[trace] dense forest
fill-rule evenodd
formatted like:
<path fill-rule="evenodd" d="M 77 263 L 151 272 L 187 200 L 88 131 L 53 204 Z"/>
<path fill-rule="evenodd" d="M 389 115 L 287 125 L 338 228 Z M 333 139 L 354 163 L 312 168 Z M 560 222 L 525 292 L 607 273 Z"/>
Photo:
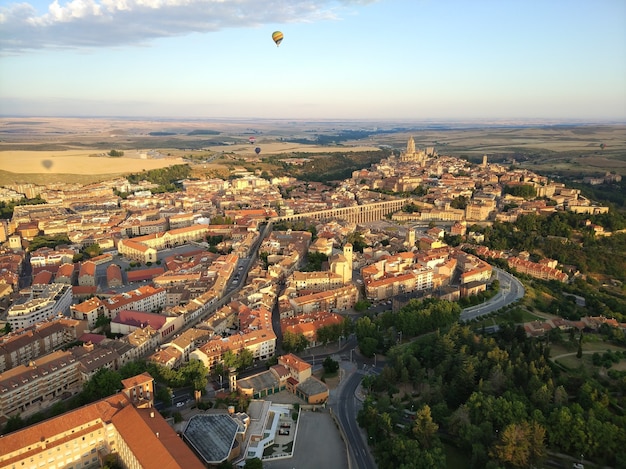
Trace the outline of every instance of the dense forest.
<path fill-rule="evenodd" d="M 467 455 L 468 464 L 473 468 L 533 467 L 548 459 L 569 460 L 567 455 L 617 467 L 626 467 L 626 418 L 623 413 L 626 374 L 622 372 L 609 376 L 605 373 L 590 375 L 582 371 L 574 373 L 564 371 L 550 360 L 550 342 L 527 338 L 523 329 L 505 325 L 496 336 L 480 335 L 456 323 L 447 331 L 425 335 L 412 342 L 391 348 L 387 356 L 387 364 L 380 375 L 367 376 L 363 384 L 370 392 L 359 415 L 359 423 L 368 433 L 380 469 L 446 467 L 444 444 L 451 445 Z M 569 340 L 579 341 L 583 338 L 577 334 Z"/>
<path fill-rule="evenodd" d="M 530 260 L 537 261 L 542 258 L 554 259 L 574 273 L 579 272 L 573 283 L 543 282 L 515 273 L 533 287 L 546 294 L 532 298 L 532 306 L 538 310 L 553 313 L 571 319 L 578 319 L 584 315 L 602 315 L 615 318 L 619 321 L 626 321 L 626 295 L 621 287 L 626 281 L 626 232 L 618 233 L 611 236 L 596 236 L 592 225 L 602 226 L 608 231 L 623 230 L 626 226 L 626 217 L 620 213 L 612 211 L 606 214 L 585 215 L 568 212 L 557 212 L 548 216 L 532 214 L 520 216 L 515 223 L 495 223 L 488 227 L 472 226 L 470 230 L 485 234 L 484 245 L 495 250 L 527 251 L 530 255 Z M 574 300 L 565 300 L 564 294 L 575 294 L 585 298 L 586 308 L 576 308 Z M 507 268 L 505 261 L 496 259 L 489 261 L 503 268 Z M 551 296 L 559 301 L 547 301 Z M 464 248 L 471 252 L 472 248 Z"/>

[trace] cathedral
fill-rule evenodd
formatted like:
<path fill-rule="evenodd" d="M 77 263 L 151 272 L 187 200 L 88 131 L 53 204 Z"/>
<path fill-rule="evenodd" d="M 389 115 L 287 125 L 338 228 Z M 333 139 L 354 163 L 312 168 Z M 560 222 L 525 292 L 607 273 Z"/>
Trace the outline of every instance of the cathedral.
<path fill-rule="evenodd" d="M 418 163 L 423 166 L 428 156 L 434 156 L 434 148 L 428 148 L 427 151 L 420 150 L 416 150 L 415 143 L 413 137 L 410 137 L 407 143 L 406 151 L 400 153 L 400 162 L 413 162 Z"/>

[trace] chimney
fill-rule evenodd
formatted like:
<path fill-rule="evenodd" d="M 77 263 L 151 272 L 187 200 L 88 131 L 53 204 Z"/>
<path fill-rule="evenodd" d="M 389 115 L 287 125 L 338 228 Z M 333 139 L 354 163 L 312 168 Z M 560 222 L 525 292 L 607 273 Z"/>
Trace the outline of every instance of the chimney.
<path fill-rule="evenodd" d="M 150 417 L 153 418 L 154 418 L 154 411 L 151 411 L 150 413 Z"/>
<path fill-rule="evenodd" d="M 159 438 L 159 432 L 156 432 L 156 437 Z"/>

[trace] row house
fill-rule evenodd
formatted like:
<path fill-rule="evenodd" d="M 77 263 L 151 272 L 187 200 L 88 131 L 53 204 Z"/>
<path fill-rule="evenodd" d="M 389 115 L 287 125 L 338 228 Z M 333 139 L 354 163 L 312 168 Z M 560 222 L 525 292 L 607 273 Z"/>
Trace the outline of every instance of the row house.
<path fill-rule="evenodd" d="M 187 213 L 179 213 L 170 215 L 166 217 L 168 221 L 168 229 L 173 230 L 171 229 L 185 228 L 193 225 L 197 216 L 194 212 Z"/>
<path fill-rule="evenodd" d="M 183 364 L 188 362 L 192 351 L 204 343 L 208 342 L 213 334 L 212 332 L 203 329 L 191 328 L 176 336 L 164 346 L 161 350 L 167 350 L 176 354 L 179 358 L 179 364 Z"/>
<path fill-rule="evenodd" d="M 115 295 L 105 300 L 105 305 L 109 312 L 109 316 L 113 317 L 122 310 L 147 311 L 156 311 L 165 307 L 166 297 L 166 291 L 161 288 L 155 288 L 149 285 L 145 285 L 139 287 L 134 290 Z"/>
<path fill-rule="evenodd" d="M 569 278 L 567 274 L 557 269 L 544 264 L 532 262 L 527 260 L 520 259 L 519 257 L 511 257 L 507 259 L 509 268 L 515 269 L 519 273 L 528 275 L 539 279 L 548 281 L 550 280 L 554 280 L 565 283 Z"/>
<path fill-rule="evenodd" d="M 347 286 L 331 290 L 304 295 L 289 299 L 292 308 L 291 309 L 295 315 L 306 313 L 311 313 L 321 311 L 333 311 L 346 310 L 354 307 L 359 298 L 359 292 L 356 286 L 352 285 Z"/>
<path fill-rule="evenodd" d="M 364 279 L 366 294 L 367 298 L 373 300 L 380 300 L 387 299 L 399 294 L 416 291 L 429 290 L 433 288 L 433 270 L 428 268 L 410 270 L 396 275 L 387 275 L 378 279 Z"/>
<path fill-rule="evenodd" d="M 149 355 L 146 359 L 149 362 L 171 369 L 175 369 L 179 367 L 183 364 L 182 357 L 182 353 L 178 349 L 171 347 L 167 347 L 163 349 L 158 349 L 153 353 Z"/>
<path fill-rule="evenodd" d="M 293 283 L 297 291 L 303 290 L 324 291 L 339 288 L 343 286 L 343 278 L 341 275 L 335 274 L 329 271 L 319 272 L 305 272 L 295 271 L 289 280 L 289 283 Z"/>
<path fill-rule="evenodd" d="M 460 280 L 461 285 L 476 282 L 486 282 L 491 278 L 493 269 L 492 266 L 485 262 L 481 261 L 479 265 L 461 273 Z"/>
<path fill-rule="evenodd" d="M 121 339 L 120 340 L 129 344 L 133 348 L 134 360 L 147 356 L 161 345 L 162 341 L 162 337 L 159 331 L 154 329 L 151 325 L 145 325 L 147 326 L 137 328 Z"/>
<path fill-rule="evenodd" d="M 166 232 L 168 228 L 168 222 L 166 218 L 161 218 L 154 220 L 140 220 L 135 218 L 120 225 L 124 234 L 129 237 L 152 235 L 153 234 Z"/>
<path fill-rule="evenodd" d="M 51 265 L 60 265 L 64 263 L 72 263 L 74 257 L 78 252 L 74 249 L 66 248 L 53 249 L 46 247 L 42 247 L 32 252 L 30 258 L 30 263 L 33 268 L 39 267 L 43 267 Z"/>
<path fill-rule="evenodd" d="M 5 284 L 17 288 L 19 280 L 19 276 L 22 270 L 22 263 L 24 259 L 24 253 L 2 248 L 0 246 L 0 284 Z"/>
<path fill-rule="evenodd" d="M 314 346 L 318 345 L 317 340 L 317 331 L 322 327 L 341 324 L 344 320 L 342 316 L 325 311 L 309 314 L 302 314 L 291 318 L 281 319 L 280 324 L 282 334 L 288 331 L 297 335 L 302 334 L 307 340 L 310 346 Z"/>
<path fill-rule="evenodd" d="M 98 370 L 103 369 L 114 370 L 120 368 L 120 356 L 114 348 L 102 347 L 103 346 L 96 347 L 92 344 L 84 344 L 83 346 L 75 347 L 70 351 L 79 363 L 79 372 L 83 383 L 87 382 L 95 375 Z"/>
<path fill-rule="evenodd" d="M 7 334 L 0 338 L 0 373 L 21 365 L 25 365 L 31 361 L 39 358 L 77 340 L 85 331 L 85 324 L 79 321 L 66 318 L 62 318 L 39 324 Z"/>
<path fill-rule="evenodd" d="M 210 331 L 215 335 L 220 336 L 238 324 L 238 311 L 229 304 L 219 309 L 213 314 L 199 325 L 199 327 L 208 329 Z"/>
<path fill-rule="evenodd" d="M 0 374 L 0 422 L 5 422 L 9 418 L 18 414 L 25 417 L 45 409 L 58 402 L 80 392 L 83 384 L 79 370 L 79 363 L 70 351 L 55 351 L 25 365 L 20 365 Z"/>

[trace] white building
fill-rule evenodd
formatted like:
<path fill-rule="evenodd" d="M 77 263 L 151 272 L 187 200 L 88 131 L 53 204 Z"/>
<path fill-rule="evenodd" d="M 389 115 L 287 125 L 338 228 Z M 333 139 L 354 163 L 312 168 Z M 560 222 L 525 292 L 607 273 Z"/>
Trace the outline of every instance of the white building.
<path fill-rule="evenodd" d="M 16 330 L 28 327 L 56 316 L 65 316 L 69 314 L 70 307 L 73 298 L 71 286 L 63 284 L 48 284 L 31 287 L 30 296 L 25 302 L 13 304 L 9 309 L 7 320 L 13 330 Z"/>

